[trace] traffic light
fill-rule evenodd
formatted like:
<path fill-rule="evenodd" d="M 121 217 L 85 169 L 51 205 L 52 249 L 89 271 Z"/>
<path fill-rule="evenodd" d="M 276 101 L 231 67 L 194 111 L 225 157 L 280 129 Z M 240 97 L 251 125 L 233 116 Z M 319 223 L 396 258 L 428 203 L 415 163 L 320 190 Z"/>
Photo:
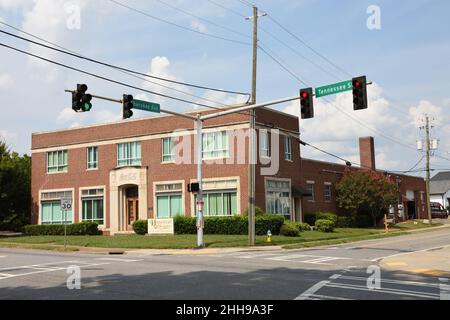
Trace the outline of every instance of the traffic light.
<path fill-rule="evenodd" d="M 124 93 L 122 102 L 123 106 L 123 119 L 127 119 L 133 116 L 133 111 L 131 110 L 133 107 L 133 97 L 134 96 L 125 94 Z"/>
<path fill-rule="evenodd" d="M 77 88 L 76 91 L 72 92 L 72 109 L 77 112 L 86 112 L 91 110 L 92 106 L 91 102 L 92 98 L 92 95 L 86 93 L 86 92 L 88 88 L 86 84 L 77 84 Z"/>
<path fill-rule="evenodd" d="M 358 110 L 368 109 L 367 88 L 367 83 L 366 76 L 360 76 L 362 77 L 357 77 L 352 79 L 353 91 L 353 106 L 355 111 Z"/>
<path fill-rule="evenodd" d="M 200 187 L 199 183 L 189 183 L 187 186 L 188 192 L 192 193 L 199 192 L 200 188 Z"/>
<path fill-rule="evenodd" d="M 311 88 L 300 89 L 301 114 L 301 118 L 304 119 L 309 119 L 314 117 L 313 93 L 313 89 Z"/>

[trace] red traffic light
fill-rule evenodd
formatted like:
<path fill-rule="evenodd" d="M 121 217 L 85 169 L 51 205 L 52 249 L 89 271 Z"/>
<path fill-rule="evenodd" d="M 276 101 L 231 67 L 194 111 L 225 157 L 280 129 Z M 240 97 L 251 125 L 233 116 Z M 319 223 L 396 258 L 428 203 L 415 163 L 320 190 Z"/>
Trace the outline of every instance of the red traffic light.
<path fill-rule="evenodd" d="M 354 83 L 355 88 L 356 87 L 359 87 L 360 86 L 360 82 L 356 80 Z"/>
<path fill-rule="evenodd" d="M 308 99 L 308 93 L 306 92 L 302 92 L 302 98 L 306 99 L 307 97 Z"/>

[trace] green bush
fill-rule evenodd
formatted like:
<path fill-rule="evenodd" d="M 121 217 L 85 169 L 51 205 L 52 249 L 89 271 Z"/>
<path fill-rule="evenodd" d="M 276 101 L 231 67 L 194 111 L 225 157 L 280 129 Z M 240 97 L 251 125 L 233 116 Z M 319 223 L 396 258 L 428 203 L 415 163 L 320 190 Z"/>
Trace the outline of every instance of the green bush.
<path fill-rule="evenodd" d="M 311 226 L 307 223 L 303 223 L 297 222 L 296 225 L 297 223 L 297 228 L 298 228 L 300 232 L 309 231 L 311 231 Z"/>
<path fill-rule="evenodd" d="M 257 207 L 255 207 L 255 216 L 260 216 L 265 214 L 265 213 L 261 208 Z M 248 209 L 247 209 L 243 212 L 242 216 L 244 216 L 248 217 Z"/>
<path fill-rule="evenodd" d="M 174 230 L 176 234 L 196 234 L 197 232 L 196 222 L 196 218 L 194 217 L 176 216 L 174 219 Z"/>
<path fill-rule="evenodd" d="M 148 221 L 146 220 L 136 220 L 133 224 L 133 229 L 136 234 L 140 235 L 144 235 L 148 233 Z"/>
<path fill-rule="evenodd" d="M 351 216 L 339 216 L 337 219 L 336 227 L 339 228 L 355 228 L 356 226 L 356 221 L 355 217 Z"/>
<path fill-rule="evenodd" d="M 315 224 L 316 229 L 317 231 L 329 233 L 334 231 L 334 226 L 335 226 L 333 222 L 329 220 L 321 219 L 323 220 L 317 220 Z"/>
<path fill-rule="evenodd" d="M 204 224 L 204 234 L 244 235 L 248 234 L 248 216 L 232 216 L 230 217 L 205 217 Z M 285 220 L 283 216 L 268 214 L 255 217 L 255 233 L 258 235 L 266 235 L 269 229 L 274 236 L 280 234 L 280 230 Z M 196 221 L 196 217 L 190 217 L 178 216 L 174 218 L 174 228 L 176 234 L 194 234 L 197 232 Z"/>
<path fill-rule="evenodd" d="M 338 217 L 336 214 L 332 213 L 327 213 L 319 212 L 317 213 L 316 214 L 316 221 L 319 220 L 328 220 L 333 222 L 336 227 L 336 225 Z"/>
<path fill-rule="evenodd" d="M 300 232 L 296 224 L 288 221 L 286 221 L 282 226 L 280 230 L 280 234 L 284 236 L 291 237 L 298 237 L 300 234 Z"/>
<path fill-rule="evenodd" d="M 24 233 L 29 236 L 52 235 L 64 235 L 64 229 L 65 229 L 63 224 L 53 225 L 28 225 L 24 227 Z M 98 229 L 98 224 L 91 222 L 80 222 L 82 223 L 67 224 L 67 235 L 97 235 L 100 233 Z"/>
<path fill-rule="evenodd" d="M 279 235 L 280 233 L 281 227 L 282 227 L 285 220 L 284 216 L 280 215 L 272 214 L 266 214 L 261 216 L 257 216 L 255 219 L 255 231 L 256 235 L 266 235 L 268 230 L 270 230 L 273 235 Z"/>

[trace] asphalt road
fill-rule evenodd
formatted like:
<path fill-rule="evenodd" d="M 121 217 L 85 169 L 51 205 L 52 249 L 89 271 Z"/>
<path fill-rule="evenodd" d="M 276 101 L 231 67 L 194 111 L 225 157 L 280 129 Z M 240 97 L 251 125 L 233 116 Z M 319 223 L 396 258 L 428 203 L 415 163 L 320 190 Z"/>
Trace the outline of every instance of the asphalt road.
<path fill-rule="evenodd" d="M 139 299 L 226 300 L 241 299 L 284 300 L 300 299 L 435 299 L 450 296 L 449 292 L 443 292 L 443 279 L 433 276 L 381 270 L 381 283 L 374 278 L 379 261 L 386 257 L 399 256 L 422 250 L 427 250 L 450 245 L 450 228 L 429 232 L 342 245 L 301 250 L 283 250 L 204 254 L 200 251 L 190 254 L 157 254 L 146 251 L 122 255 L 115 255 L 47 252 L 34 250 L 0 249 L 0 299 Z M 76 282 L 73 278 L 80 271 L 80 289 L 68 289 L 67 282 L 73 286 Z"/>

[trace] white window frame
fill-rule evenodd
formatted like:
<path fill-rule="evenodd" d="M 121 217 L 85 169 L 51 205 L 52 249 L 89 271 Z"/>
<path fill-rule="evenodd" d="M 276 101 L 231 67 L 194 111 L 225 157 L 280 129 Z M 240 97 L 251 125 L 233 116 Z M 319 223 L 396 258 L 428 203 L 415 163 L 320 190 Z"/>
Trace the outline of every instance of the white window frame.
<path fill-rule="evenodd" d="M 142 145 L 141 141 L 130 141 L 132 142 L 118 143 L 117 146 L 116 150 L 117 154 L 117 167 L 138 166 L 142 165 Z M 127 158 L 119 159 L 119 148 L 124 145 L 126 146 L 127 152 Z M 135 150 L 133 151 L 137 153 L 138 148 L 140 148 L 140 158 L 135 157 L 131 157 L 133 146 L 134 146 Z M 133 164 L 133 160 L 139 160 L 139 163 Z M 121 161 L 125 161 L 128 163 L 124 164 L 120 164 L 119 162 Z"/>
<path fill-rule="evenodd" d="M 292 188 L 292 180 L 290 179 L 278 178 L 269 177 L 265 177 L 264 185 L 265 189 L 265 206 L 266 212 L 270 212 L 269 207 L 269 201 L 268 192 L 284 192 L 289 193 L 289 201 L 288 199 L 289 207 L 289 215 L 291 219 L 293 218 L 295 209 L 293 205 Z M 268 184 L 270 181 L 287 182 L 289 186 L 286 188 L 277 188 L 269 187 Z M 282 213 L 278 213 L 276 214 L 285 215 Z"/>
<path fill-rule="evenodd" d="M 241 198 L 240 177 L 236 176 L 229 177 L 211 178 L 203 179 L 203 185 L 205 193 L 210 192 L 226 192 L 236 190 L 236 199 L 237 205 L 236 203 L 237 216 L 241 215 Z M 190 193 L 191 207 L 191 216 L 194 217 L 196 216 L 196 206 L 194 193 Z M 233 185 L 228 187 L 221 186 L 215 187 L 210 184 L 217 183 L 221 183 L 225 181 L 229 181 L 230 185 L 233 181 Z M 191 179 L 190 182 L 191 183 L 197 182 L 197 179 Z M 233 216 L 225 215 L 225 217 L 231 217 Z M 214 217 L 220 217 L 219 215 Z"/>
<path fill-rule="evenodd" d="M 86 148 L 87 160 L 87 170 L 98 170 L 99 166 L 98 151 L 98 147 L 96 146 L 91 146 Z M 90 156 L 89 152 L 90 150 L 94 150 L 95 157 L 95 161 L 90 161 L 89 155 Z M 91 164 L 95 164 L 95 166 L 91 168 L 90 165 Z"/>
<path fill-rule="evenodd" d="M 73 201 L 74 201 L 75 188 L 67 188 L 63 189 L 43 189 L 39 190 L 39 197 L 38 202 L 39 200 L 39 205 L 38 224 L 41 225 L 42 223 L 42 201 L 48 201 L 46 200 L 53 201 L 51 200 L 56 201 L 61 200 L 61 198 L 47 199 L 42 199 L 42 194 L 47 193 L 48 193 L 71 192 L 72 196 L 72 200 Z M 72 219 L 71 223 L 74 223 L 75 219 L 74 209 L 72 207 Z"/>
<path fill-rule="evenodd" d="M 230 146 L 229 135 L 227 130 L 216 131 L 206 132 L 202 133 L 202 160 L 227 159 L 230 155 Z M 208 136 L 212 136 L 212 141 L 211 145 L 207 145 Z M 225 136 L 225 146 L 223 146 L 223 139 Z M 220 147 L 218 138 L 220 135 Z M 215 152 L 219 155 L 214 155 Z"/>
<path fill-rule="evenodd" d="M 287 161 L 292 161 L 292 138 L 289 136 L 284 136 L 284 159 Z"/>
<path fill-rule="evenodd" d="M 101 196 L 97 195 L 88 195 L 82 196 L 82 192 L 86 190 L 101 189 L 103 190 L 103 224 L 99 225 L 99 229 L 104 230 L 105 230 L 106 226 L 106 186 L 104 185 L 102 186 L 94 186 L 80 187 L 78 190 L 79 197 L 78 202 L 79 202 L 78 213 L 78 221 L 82 222 L 83 221 L 83 213 L 82 200 L 85 198 L 98 198 Z"/>
<path fill-rule="evenodd" d="M 307 191 L 308 189 L 308 185 L 312 185 L 312 194 L 308 200 L 308 202 L 315 202 L 315 181 L 308 180 L 306 183 L 307 183 Z"/>
<path fill-rule="evenodd" d="M 161 151 L 162 157 L 161 162 L 164 163 L 174 163 L 175 161 L 175 155 L 174 151 L 175 151 L 174 141 L 174 137 L 164 137 L 162 138 L 161 139 Z M 171 145 L 172 146 L 172 150 L 171 148 L 170 153 L 166 154 L 164 152 L 164 143 L 165 141 L 169 141 L 169 149 Z M 165 157 L 171 157 L 167 160 L 165 160 Z"/>
<path fill-rule="evenodd" d="M 261 129 L 259 130 L 260 144 L 260 156 L 263 158 L 270 158 L 270 150 L 269 133 L 267 129 Z"/>
<path fill-rule="evenodd" d="M 46 152 L 46 173 L 48 174 L 52 174 L 67 173 L 68 171 L 68 150 L 56 150 L 54 151 L 50 151 Z M 50 154 L 56 154 L 57 161 L 57 165 L 53 164 L 52 168 L 56 168 L 56 172 L 50 172 L 49 169 L 49 158 Z M 60 157 L 60 153 L 62 156 L 62 163 L 63 164 L 59 163 Z M 67 162 L 65 164 L 64 161 L 64 155 L 65 153 Z M 60 172 L 59 168 L 63 168 Z"/>
<path fill-rule="evenodd" d="M 324 194 L 323 192 L 324 197 L 324 201 L 327 202 L 331 202 L 332 200 L 332 193 L 333 195 L 332 187 L 332 183 L 328 182 L 325 182 L 324 185 Z M 329 195 L 328 196 L 327 191 L 329 191 Z M 329 199 L 326 198 L 329 197 Z"/>
<path fill-rule="evenodd" d="M 185 181 L 183 180 L 176 180 L 174 181 L 159 181 L 153 182 L 153 217 L 154 219 L 158 219 L 157 208 L 157 195 L 160 194 L 166 195 L 177 194 L 181 192 L 182 204 L 182 215 L 184 216 L 186 215 L 185 208 Z M 172 184 L 180 184 L 182 185 L 181 190 L 156 191 L 158 185 L 169 185 Z"/>

